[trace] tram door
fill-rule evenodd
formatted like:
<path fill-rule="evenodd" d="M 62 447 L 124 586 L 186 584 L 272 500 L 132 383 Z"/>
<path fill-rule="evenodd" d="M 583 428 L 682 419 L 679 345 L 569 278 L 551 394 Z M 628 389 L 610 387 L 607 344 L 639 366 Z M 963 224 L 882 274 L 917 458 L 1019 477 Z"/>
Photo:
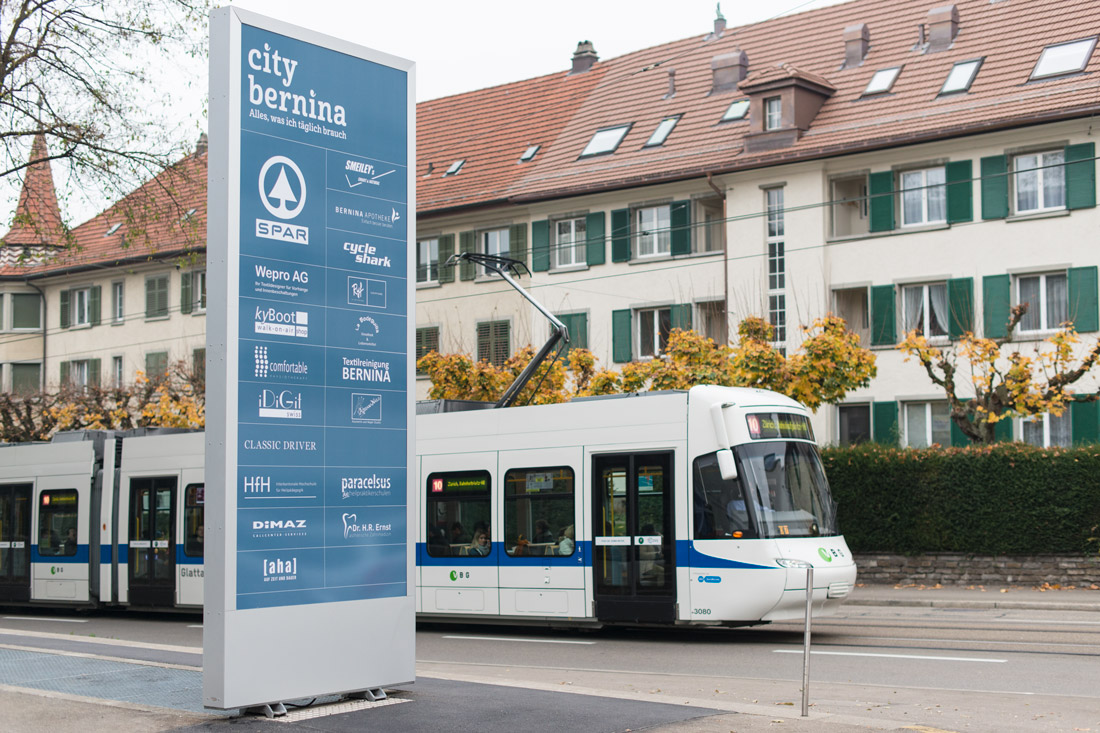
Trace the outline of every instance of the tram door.
<path fill-rule="evenodd" d="M 173 606 L 175 599 L 175 498 L 177 486 L 174 476 L 142 479 L 132 479 L 130 484 L 129 553 L 129 600 L 133 606 Z"/>
<path fill-rule="evenodd" d="M 669 622 L 675 620 L 675 563 L 674 548 L 672 452 L 594 456 L 592 473 L 594 505 L 592 535 L 594 539 L 594 594 L 597 618 L 602 621 Z"/>
<path fill-rule="evenodd" d="M 30 601 L 31 502 L 32 484 L 15 484 L 11 485 L 0 485 L 0 602 Z"/>

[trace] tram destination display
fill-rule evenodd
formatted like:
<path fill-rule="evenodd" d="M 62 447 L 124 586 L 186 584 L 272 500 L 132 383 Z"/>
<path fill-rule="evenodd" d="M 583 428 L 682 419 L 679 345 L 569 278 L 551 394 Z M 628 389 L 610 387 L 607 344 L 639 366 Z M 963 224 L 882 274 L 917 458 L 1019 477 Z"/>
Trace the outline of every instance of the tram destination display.
<path fill-rule="evenodd" d="M 411 237 L 414 231 L 412 63 L 233 8 L 222 8 L 211 15 L 211 116 L 209 166 L 209 251 L 207 507 L 205 705 L 215 708 L 245 707 L 322 694 L 369 689 L 413 679 L 413 564 L 408 484 L 413 450 L 411 328 L 413 319 Z"/>

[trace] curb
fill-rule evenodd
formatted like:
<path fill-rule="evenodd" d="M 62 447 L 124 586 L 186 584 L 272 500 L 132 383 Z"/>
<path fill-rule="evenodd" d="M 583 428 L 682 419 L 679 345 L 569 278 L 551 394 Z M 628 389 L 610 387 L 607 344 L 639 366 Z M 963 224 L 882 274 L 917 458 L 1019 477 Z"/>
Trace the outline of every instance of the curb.
<path fill-rule="evenodd" d="M 856 606 L 918 607 L 977 609 L 1028 610 L 1100 612 L 1100 603 L 1084 602 L 1086 603 L 1029 601 L 936 600 L 896 599 L 881 599 L 865 598 L 863 599 L 847 599 L 843 605 Z"/>

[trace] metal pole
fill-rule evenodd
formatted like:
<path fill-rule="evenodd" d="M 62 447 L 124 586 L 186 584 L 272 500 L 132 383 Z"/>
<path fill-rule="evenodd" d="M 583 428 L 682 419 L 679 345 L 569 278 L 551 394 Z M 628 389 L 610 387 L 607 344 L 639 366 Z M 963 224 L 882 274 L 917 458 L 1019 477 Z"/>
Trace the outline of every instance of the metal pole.
<path fill-rule="evenodd" d="M 807 589 L 804 628 L 804 660 L 802 690 L 802 717 L 808 717 L 809 699 L 810 646 L 811 642 L 811 624 L 813 593 L 813 566 L 807 567 L 806 591 Z"/>

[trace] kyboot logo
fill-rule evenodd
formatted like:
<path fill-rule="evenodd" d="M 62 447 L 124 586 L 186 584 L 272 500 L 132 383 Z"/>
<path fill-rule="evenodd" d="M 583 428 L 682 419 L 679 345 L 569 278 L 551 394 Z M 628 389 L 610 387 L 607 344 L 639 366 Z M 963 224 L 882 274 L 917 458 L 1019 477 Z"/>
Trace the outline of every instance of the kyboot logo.
<path fill-rule="evenodd" d="M 303 210 L 307 195 L 305 180 L 300 168 L 291 159 L 284 156 L 273 156 L 266 161 L 261 168 L 258 183 L 261 203 L 270 214 L 282 221 L 274 221 L 263 219 L 256 219 L 256 236 L 272 240 L 308 245 L 308 227 L 291 224 L 286 221 L 296 218 Z M 287 174 L 288 169 L 293 175 L 294 183 Z"/>

